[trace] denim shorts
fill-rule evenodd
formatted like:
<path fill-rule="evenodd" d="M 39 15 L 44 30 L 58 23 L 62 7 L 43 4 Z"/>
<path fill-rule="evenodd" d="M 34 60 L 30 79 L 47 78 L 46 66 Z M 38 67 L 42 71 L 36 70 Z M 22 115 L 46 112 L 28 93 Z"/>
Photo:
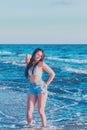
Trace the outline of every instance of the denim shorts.
<path fill-rule="evenodd" d="M 30 81 L 29 92 L 29 94 L 32 94 L 36 96 L 37 95 L 44 92 L 47 92 L 47 88 L 43 88 L 43 87 L 45 83 L 41 78 L 38 82 L 31 83 Z"/>

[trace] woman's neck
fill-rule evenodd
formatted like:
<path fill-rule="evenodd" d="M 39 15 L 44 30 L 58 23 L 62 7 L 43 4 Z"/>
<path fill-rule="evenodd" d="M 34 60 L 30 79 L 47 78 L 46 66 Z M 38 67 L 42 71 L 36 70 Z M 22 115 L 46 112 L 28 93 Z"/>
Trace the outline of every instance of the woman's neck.
<path fill-rule="evenodd" d="M 34 65 L 39 61 L 33 61 L 33 65 Z"/>

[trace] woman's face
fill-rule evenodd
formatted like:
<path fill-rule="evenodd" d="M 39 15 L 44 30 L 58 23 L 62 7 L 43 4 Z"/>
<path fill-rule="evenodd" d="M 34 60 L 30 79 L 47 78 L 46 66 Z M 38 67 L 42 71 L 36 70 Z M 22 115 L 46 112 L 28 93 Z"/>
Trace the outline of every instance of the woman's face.
<path fill-rule="evenodd" d="M 37 53 L 36 51 L 35 57 L 35 61 L 39 61 L 41 58 L 43 54 L 42 55 L 42 51 L 38 51 Z"/>

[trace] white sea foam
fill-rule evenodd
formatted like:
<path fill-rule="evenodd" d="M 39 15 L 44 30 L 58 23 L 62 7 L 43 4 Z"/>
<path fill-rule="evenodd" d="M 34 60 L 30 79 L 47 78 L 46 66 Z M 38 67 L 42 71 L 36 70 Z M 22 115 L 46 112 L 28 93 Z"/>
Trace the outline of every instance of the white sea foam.
<path fill-rule="evenodd" d="M 3 86 L 1 87 L 0 85 L 0 90 L 12 89 L 11 88 L 13 87 Z"/>
<path fill-rule="evenodd" d="M 0 51 L 0 55 L 6 55 L 15 54 L 19 56 L 25 56 L 26 54 L 19 53 L 15 52 L 6 51 L 2 50 L 4 51 Z"/>
<path fill-rule="evenodd" d="M 11 64 L 21 66 L 25 66 L 24 60 L 19 61 L 17 60 L 13 61 L 9 60 L 11 61 L 3 61 L 3 63 L 7 64 Z"/>
<path fill-rule="evenodd" d="M 82 113 L 78 112 L 75 114 L 80 117 L 82 115 L 80 114 Z"/>
<path fill-rule="evenodd" d="M 25 56 L 27 54 L 18 54 L 18 56 Z"/>
<path fill-rule="evenodd" d="M 72 95 L 72 92 L 68 90 L 60 88 L 60 90 L 61 90 L 67 93 L 71 93 Z"/>
<path fill-rule="evenodd" d="M 12 128 L 16 129 L 16 127 L 13 123 L 13 125 L 9 125 L 3 124 L 5 125 L 0 125 L 0 129 L 1 128 L 0 130 L 5 130 L 4 129 L 4 128 L 8 129 L 6 128 Z"/>
<path fill-rule="evenodd" d="M 21 129 L 22 130 L 61 130 L 61 128 L 58 128 L 54 126 L 50 126 L 45 128 L 43 127 L 34 127 L 28 128 L 30 127 Z"/>
<path fill-rule="evenodd" d="M 15 119 L 15 118 L 6 114 L 1 111 L 0 110 L 0 114 L 4 116 L 9 119 Z"/>
<path fill-rule="evenodd" d="M 78 69 L 70 67 L 65 67 L 65 70 L 71 72 L 73 72 L 79 74 L 87 74 L 87 69 L 78 68 L 80 69 Z"/>
<path fill-rule="evenodd" d="M 58 108 L 58 110 L 62 110 L 64 108 L 68 110 L 69 110 L 70 107 L 73 107 L 77 105 L 79 103 L 77 102 L 74 103 L 69 105 L 63 105 L 63 106 Z M 62 102 L 62 104 L 63 104 L 63 103 Z"/>
<path fill-rule="evenodd" d="M 6 61 L 2 63 L 8 64 L 12 62 L 10 61 Z"/>
<path fill-rule="evenodd" d="M 21 66 L 25 66 L 25 63 L 21 62 L 13 61 L 12 64 L 15 65 Z"/>
<path fill-rule="evenodd" d="M 0 51 L 0 53 L 1 55 L 8 54 L 8 55 L 13 53 L 14 52 L 6 51 Z"/>
<path fill-rule="evenodd" d="M 18 123 L 20 124 L 27 124 L 27 121 L 25 120 L 23 120 Z"/>
<path fill-rule="evenodd" d="M 87 94 L 82 97 L 87 98 Z"/>
<path fill-rule="evenodd" d="M 85 95 L 83 95 L 83 100 L 87 101 L 87 94 Z"/>
<path fill-rule="evenodd" d="M 73 59 L 62 58 L 56 57 L 47 57 L 47 59 L 54 60 L 67 62 L 80 63 L 87 63 L 87 59 L 83 60 Z"/>

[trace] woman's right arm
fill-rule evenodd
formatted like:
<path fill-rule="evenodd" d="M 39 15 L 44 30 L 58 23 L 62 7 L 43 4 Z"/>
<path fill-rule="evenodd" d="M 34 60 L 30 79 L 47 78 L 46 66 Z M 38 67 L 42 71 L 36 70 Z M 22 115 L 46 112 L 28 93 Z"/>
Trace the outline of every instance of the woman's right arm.
<path fill-rule="evenodd" d="M 25 59 L 25 63 L 28 64 L 30 60 L 31 56 L 30 54 L 26 54 Z"/>

